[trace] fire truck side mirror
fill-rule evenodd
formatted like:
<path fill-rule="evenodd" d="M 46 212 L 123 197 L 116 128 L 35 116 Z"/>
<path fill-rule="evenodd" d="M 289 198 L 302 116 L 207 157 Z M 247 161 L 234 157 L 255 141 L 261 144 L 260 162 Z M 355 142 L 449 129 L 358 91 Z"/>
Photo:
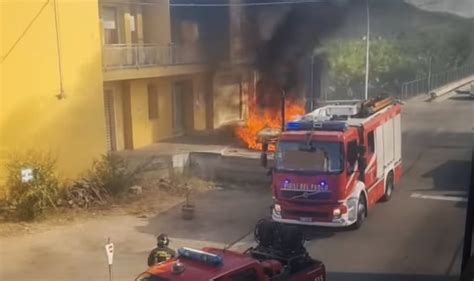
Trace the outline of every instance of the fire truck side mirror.
<path fill-rule="evenodd" d="M 260 160 L 262 167 L 267 168 L 268 164 L 268 159 L 267 154 L 264 150 L 264 152 L 262 152 L 260 156 Z"/>

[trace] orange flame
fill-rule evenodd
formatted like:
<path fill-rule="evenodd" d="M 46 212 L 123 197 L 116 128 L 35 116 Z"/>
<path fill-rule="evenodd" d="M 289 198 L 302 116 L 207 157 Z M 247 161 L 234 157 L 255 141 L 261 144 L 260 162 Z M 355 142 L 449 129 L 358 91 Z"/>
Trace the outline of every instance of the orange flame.
<path fill-rule="evenodd" d="M 275 108 L 261 110 L 254 104 L 249 104 L 249 110 L 248 117 L 244 126 L 236 128 L 235 135 L 246 144 L 248 148 L 256 150 L 262 150 L 262 144 L 257 139 L 257 134 L 262 130 L 266 128 L 281 128 L 281 113 L 279 109 L 273 109 Z M 285 111 L 285 121 L 287 122 L 292 120 L 298 116 L 303 115 L 305 112 L 304 107 L 292 101 L 287 101 Z M 273 150 L 271 146 L 268 150 Z"/>

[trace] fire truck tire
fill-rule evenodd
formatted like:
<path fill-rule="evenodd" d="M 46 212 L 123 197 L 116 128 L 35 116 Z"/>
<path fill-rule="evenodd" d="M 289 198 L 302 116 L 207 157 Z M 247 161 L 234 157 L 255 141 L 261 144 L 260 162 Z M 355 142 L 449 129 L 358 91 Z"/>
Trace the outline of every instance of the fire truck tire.
<path fill-rule="evenodd" d="M 387 176 L 386 183 L 385 192 L 382 198 L 381 199 L 382 202 L 386 202 L 389 201 L 392 195 L 394 188 L 394 178 L 393 173 L 394 172 L 390 171 Z"/>
<path fill-rule="evenodd" d="M 353 230 L 358 229 L 361 227 L 367 216 L 367 207 L 365 195 L 362 192 L 359 197 L 359 200 L 357 206 L 357 219 L 355 223 L 352 226 Z"/>

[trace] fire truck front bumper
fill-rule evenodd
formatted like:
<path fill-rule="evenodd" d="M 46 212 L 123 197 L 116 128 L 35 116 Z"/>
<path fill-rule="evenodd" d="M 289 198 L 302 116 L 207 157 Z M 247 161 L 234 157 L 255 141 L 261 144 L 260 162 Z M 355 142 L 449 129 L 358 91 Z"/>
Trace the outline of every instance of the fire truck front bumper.
<path fill-rule="evenodd" d="M 327 205 L 323 208 L 319 209 L 295 209 L 287 206 L 283 206 L 275 203 L 272 208 L 272 220 L 283 223 L 303 225 L 313 226 L 334 227 L 346 227 L 355 223 L 357 219 L 355 204 L 352 201 L 348 201 L 339 205 Z"/>

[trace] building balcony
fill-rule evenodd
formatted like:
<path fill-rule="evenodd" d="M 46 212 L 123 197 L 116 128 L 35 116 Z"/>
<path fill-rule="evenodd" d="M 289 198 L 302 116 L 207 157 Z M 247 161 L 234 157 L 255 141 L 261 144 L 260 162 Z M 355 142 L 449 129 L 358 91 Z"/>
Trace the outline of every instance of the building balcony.
<path fill-rule="evenodd" d="M 104 79 L 109 81 L 114 80 L 131 79 L 184 74 L 200 71 L 204 68 L 207 61 L 199 48 L 194 46 L 163 45 L 153 44 L 112 44 L 103 46 L 103 59 Z"/>

